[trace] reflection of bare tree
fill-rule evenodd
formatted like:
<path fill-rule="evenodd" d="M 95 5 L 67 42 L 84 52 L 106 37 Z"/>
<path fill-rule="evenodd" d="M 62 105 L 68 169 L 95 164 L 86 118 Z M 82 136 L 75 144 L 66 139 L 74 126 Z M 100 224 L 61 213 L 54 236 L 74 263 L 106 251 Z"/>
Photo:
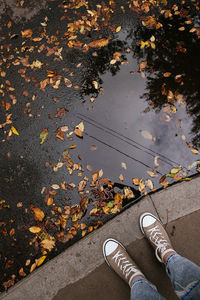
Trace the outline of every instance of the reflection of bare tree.
<path fill-rule="evenodd" d="M 200 24 L 200 19 L 198 11 L 196 11 L 192 4 L 188 4 L 187 7 L 183 7 L 181 15 L 174 15 L 170 18 L 166 18 L 161 15 L 158 21 L 164 26 L 158 30 L 145 27 L 138 27 L 133 34 L 134 34 L 133 48 L 134 56 L 139 59 L 146 60 L 148 65 L 147 69 L 148 73 L 146 90 L 148 91 L 143 95 L 154 109 L 161 109 L 164 103 L 176 101 L 176 95 L 182 96 L 185 102 L 187 113 L 193 117 L 193 125 L 192 132 L 194 136 L 192 142 L 196 147 L 200 146 L 200 83 L 199 79 L 200 75 L 200 58 L 199 54 L 200 46 L 200 40 L 198 37 L 197 32 L 190 32 L 194 25 L 199 28 Z M 135 42 L 142 41 L 148 41 L 152 36 L 155 37 L 156 48 L 152 49 L 149 47 L 143 49 Z M 170 90 L 173 94 L 170 100 L 167 95 Z M 163 76 L 166 72 L 170 73 L 168 77 Z M 180 30 L 180 27 L 184 27 L 183 31 Z"/>

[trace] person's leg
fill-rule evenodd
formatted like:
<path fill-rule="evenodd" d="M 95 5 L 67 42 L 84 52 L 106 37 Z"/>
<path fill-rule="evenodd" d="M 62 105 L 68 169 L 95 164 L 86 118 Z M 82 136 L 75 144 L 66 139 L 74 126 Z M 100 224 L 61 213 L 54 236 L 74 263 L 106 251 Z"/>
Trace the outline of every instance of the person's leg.
<path fill-rule="evenodd" d="M 104 242 L 103 247 L 103 252 L 104 258 L 108 265 L 130 286 L 131 290 L 131 300 L 164 300 L 163 296 L 160 296 L 155 286 L 154 286 L 148 281 L 135 263 L 132 259 L 128 254 L 124 246 L 119 242 L 113 238 L 109 238 Z"/>
<path fill-rule="evenodd" d="M 152 284 L 145 278 L 136 278 L 133 282 L 132 286 L 131 287 L 131 300 L 164 300 L 165 298 L 161 296 L 158 292 L 156 287 Z"/>
<path fill-rule="evenodd" d="M 199 300 L 200 298 L 200 267 L 199 267 L 195 264 L 189 260 L 177 254 L 170 254 L 167 258 L 165 263 L 166 267 L 166 271 L 171 281 L 176 294 L 181 299 L 189 300 L 190 299 L 195 300 Z"/>
<path fill-rule="evenodd" d="M 168 235 L 163 226 L 158 218 L 154 216 L 150 213 L 146 213 L 140 216 L 140 227 L 143 233 L 149 241 L 155 250 L 155 253 L 158 260 L 166 265 L 166 271 L 171 281 L 177 295 L 181 299 L 187 300 L 191 299 L 193 300 L 200 299 L 200 267 L 199 267 L 187 259 L 182 257 L 176 253 L 172 246 Z"/>

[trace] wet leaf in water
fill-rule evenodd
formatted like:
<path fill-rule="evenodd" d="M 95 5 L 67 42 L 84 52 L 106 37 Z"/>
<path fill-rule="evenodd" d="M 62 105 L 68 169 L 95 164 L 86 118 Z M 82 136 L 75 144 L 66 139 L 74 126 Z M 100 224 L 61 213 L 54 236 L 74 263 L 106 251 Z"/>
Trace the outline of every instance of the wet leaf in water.
<path fill-rule="evenodd" d="M 120 181 L 123 181 L 124 179 L 123 175 L 121 173 L 119 177 Z"/>
<path fill-rule="evenodd" d="M 141 130 L 141 135 L 146 139 L 152 140 L 153 137 L 152 136 L 148 131 L 144 130 L 142 132 Z"/>
<path fill-rule="evenodd" d="M 126 170 L 127 168 L 126 163 L 122 162 L 121 165 L 122 168 Z"/>
<path fill-rule="evenodd" d="M 41 138 L 40 144 L 44 144 L 45 140 L 46 141 L 48 134 L 48 130 L 46 127 L 40 134 L 40 140 Z"/>
<path fill-rule="evenodd" d="M 180 168 L 172 168 L 170 172 L 171 174 L 175 174 L 182 170 L 182 167 L 178 167 Z"/>
<path fill-rule="evenodd" d="M 157 177 L 159 175 L 157 174 L 152 171 L 147 171 L 148 174 L 152 177 Z"/>
<path fill-rule="evenodd" d="M 199 151 L 196 149 L 191 149 L 191 151 L 195 154 L 199 154 Z"/>

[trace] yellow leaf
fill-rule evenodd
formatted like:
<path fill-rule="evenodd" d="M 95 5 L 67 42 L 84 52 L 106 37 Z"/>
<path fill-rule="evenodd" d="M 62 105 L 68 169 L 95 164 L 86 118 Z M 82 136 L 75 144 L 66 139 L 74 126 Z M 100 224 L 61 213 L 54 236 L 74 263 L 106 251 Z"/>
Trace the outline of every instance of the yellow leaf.
<path fill-rule="evenodd" d="M 55 244 L 55 239 L 52 237 L 49 238 L 51 239 L 45 239 L 41 241 L 41 246 L 45 249 L 49 250 L 50 251 L 54 248 Z"/>
<path fill-rule="evenodd" d="M 103 172 L 102 168 L 99 172 L 99 177 L 102 177 L 103 176 Z"/>
<path fill-rule="evenodd" d="M 121 26 L 119 26 L 116 28 L 116 32 L 119 32 L 121 30 Z"/>
<path fill-rule="evenodd" d="M 138 178 L 134 178 L 132 179 L 133 183 L 133 184 L 138 185 L 140 184 L 140 182 Z"/>
<path fill-rule="evenodd" d="M 41 230 L 41 228 L 36 226 L 33 226 L 29 228 L 29 231 L 33 233 L 39 233 Z"/>
<path fill-rule="evenodd" d="M 149 179 L 147 179 L 146 182 L 145 182 L 148 187 L 152 190 L 153 190 L 154 186 L 153 187 L 153 182 Z"/>
<path fill-rule="evenodd" d="M 74 145 L 69 146 L 69 149 L 74 149 L 78 146 Z"/>
<path fill-rule="evenodd" d="M 42 144 L 46 141 L 48 134 L 48 129 L 46 128 L 40 133 L 40 138 L 41 140 L 40 144 Z"/>
<path fill-rule="evenodd" d="M 93 85 L 94 85 L 95 89 L 98 89 L 98 82 L 96 81 L 92 81 Z"/>
<path fill-rule="evenodd" d="M 199 151 L 196 149 L 191 149 L 191 151 L 195 154 L 199 154 Z"/>
<path fill-rule="evenodd" d="M 152 171 L 147 171 L 148 174 L 152 177 L 157 177 L 158 175 Z"/>
<path fill-rule="evenodd" d="M 34 213 L 35 219 L 41 222 L 43 221 L 41 220 L 43 220 L 45 215 L 44 214 L 44 213 L 40 208 L 34 207 L 33 206 L 32 210 Z"/>
<path fill-rule="evenodd" d="M 182 167 L 178 167 L 180 168 L 172 168 L 170 172 L 171 174 L 175 174 L 182 170 Z"/>
<path fill-rule="evenodd" d="M 94 41 L 88 44 L 89 47 L 103 47 L 107 45 L 109 41 L 109 38 L 105 39 L 102 39 Z"/>
<path fill-rule="evenodd" d="M 39 266 L 43 263 L 47 256 L 43 256 L 38 259 L 36 264 L 38 265 L 36 266 Z"/>
<path fill-rule="evenodd" d="M 15 127 L 13 126 L 11 126 L 11 127 L 12 132 L 16 135 L 20 135 L 19 134 Z"/>

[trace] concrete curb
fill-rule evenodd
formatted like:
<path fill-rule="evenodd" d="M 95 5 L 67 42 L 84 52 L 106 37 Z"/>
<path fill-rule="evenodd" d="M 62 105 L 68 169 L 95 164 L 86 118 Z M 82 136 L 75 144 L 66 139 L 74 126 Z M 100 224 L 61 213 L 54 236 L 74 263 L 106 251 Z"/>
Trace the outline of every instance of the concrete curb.
<path fill-rule="evenodd" d="M 50 261 L 23 280 L 17 284 L 6 293 L 2 294 L 0 299 L 9 300 L 16 300 L 17 298 L 21 300 L 34 300 L 38 299 L 45 300 L 53 299 L 59 290 L 83 278 L 98 267 L 104 262 L 101 247 L 105 239 L 109 237 L 113 237 L 120 240 L 126 246 L 138 239 L 143 238 L 138 225 L 138 218 L 141 213 L 148 211 L 158 216 L 164 224 L 186 215 L 200 209 L 200 177 L 198 176 L 190 181 L 177 184 L 146 197 L 107 223 L 101 228 L 84 238 Z"/>

